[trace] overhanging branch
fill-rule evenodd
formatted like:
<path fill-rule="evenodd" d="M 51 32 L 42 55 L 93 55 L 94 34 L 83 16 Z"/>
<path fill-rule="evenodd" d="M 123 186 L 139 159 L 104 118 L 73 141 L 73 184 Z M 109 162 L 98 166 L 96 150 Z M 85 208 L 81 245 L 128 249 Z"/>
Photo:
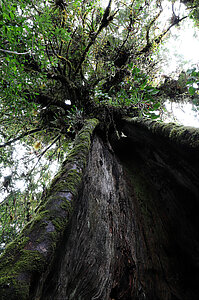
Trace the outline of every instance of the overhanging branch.
<path fill-rule="evenodd" d="M 146 46 L 140 51 L 136 54 L 139 55 L 143 53 L 148 53 L 152 48 L 154 44 L 154 43 L 158 45 L 162 40 L 163 38 L 173 26 L 177 25 L 183 20 L 189 16 L 185 16 L 181 18 L 176 22 L 175 22 L 168 26 L 168 28 L 162 32 L 159 36 L 155 37 L 151 42 L 149 39 L 149 33 L 151 26 L 147 31 L 146 38 L 147 42 Z"/>

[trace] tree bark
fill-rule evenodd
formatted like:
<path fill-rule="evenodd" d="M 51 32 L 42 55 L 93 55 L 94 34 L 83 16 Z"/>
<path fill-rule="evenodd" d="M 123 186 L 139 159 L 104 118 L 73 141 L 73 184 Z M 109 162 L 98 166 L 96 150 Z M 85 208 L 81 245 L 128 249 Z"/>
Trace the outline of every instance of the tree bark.
<path fill-rule="evenodd" d="M 35 273 L 30 282 L 28 293 L 24 299 L 34 299 L 49 300 L 53 299 L 80 300 L 95 299 L 102 300 L 145 300 L 195 300 L 199 298 L 199 266 L 198 237 L 199 221 L 198 217 L 199 199 L 199 131 L 196 129 L 144 120 L 135 119 L 126 119 L 120 124 L 121 138 L 110 138 L 109 144 L 96 132 L 90 149 L 86 167 L 82 181 L 76 188 L 77 194 L 74 201 L 73 212 L 49 261 L 49 265 Z M 6 290 L 4 280 L 4 296 Z M 15 297 L 10 299 L 23 299 Z"/>
<path fill-rule="evenodd" d="M 154 122 L 126 119 L 121 128 L 127 136 L 116 142 L 111 142 L 115 152 L 113 154 L 101 138 L 95 136 L 83 182 L 70 228 L 69 233 L 58 252 L 57 258 L 43 288 L 41 299 L 119 299 L 126 300 L 130 299 L 167 300 L 181 299 L 185 300 L 198 299 L 199 294 L 198 283 L 199 276 L 198 263 L 198 235 L 199 223 L 197 215 L 199 203 L 199 190 L 198 177 L 199 173 L 198 154 L 198 143 L 199 131 L 172 124 L 167 125 Z"/>

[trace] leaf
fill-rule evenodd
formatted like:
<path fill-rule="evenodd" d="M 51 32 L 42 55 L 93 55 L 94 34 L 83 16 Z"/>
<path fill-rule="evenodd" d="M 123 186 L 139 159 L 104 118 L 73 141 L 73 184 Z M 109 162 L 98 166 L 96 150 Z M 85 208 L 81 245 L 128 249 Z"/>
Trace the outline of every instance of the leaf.
<path fill-rule="evenodd" d="M 35 142 L 33 146 L 35 150 L 39 150 L 41 147 L 41 143 L 42 142 L 39 141 Z"/>
<path fill-rule="evenodd" d="M 195 93 L 196 88 L 195 90 L 195 88 L 191 86 L 190 88 L 189 86 L 189 91 L 190 95 L 194 95 Z"/>
<path fill-rule="evenodd" d="M 140 71 L 140 69 L 136 67 L 132 70 L 132 75 L 137 75 Z"/>
<path fill-rule="evenodd" d="M 194 98 L 192 101 L 194 105 L 199 105 L 199 99 L 198 98 Z"/>
<path fill-rule="evenodd" d="M 153 106 L 153 110 L 154 108 L 155 110 L 159 108 L 161 105 L 159 101 L 157 104 L 156 102 Z"/>

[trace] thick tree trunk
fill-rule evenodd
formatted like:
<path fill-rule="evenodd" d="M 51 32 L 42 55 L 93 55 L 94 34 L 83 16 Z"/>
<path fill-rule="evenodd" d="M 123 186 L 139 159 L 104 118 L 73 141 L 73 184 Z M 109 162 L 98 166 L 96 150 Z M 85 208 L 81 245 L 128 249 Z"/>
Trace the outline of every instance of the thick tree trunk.
<path fill-rule="evenodd" d="M 198 217 L 199 199 L 199 130 L 168 124 L 164 124 L 136 119 L 125 119 L 121 125 L 122 136 L 121 140 L 113 139 L 110 146 L 96 133 L 90 150 L 86 168 L 71 217 L 62 237 L 49 261 L 49 267 L 44 266 L 30 282 L 28 297 L 23 299 L 68 300 L 108 300 L 112 299 L 125 300 L 131 299 L 141 300 L 145 299 L 150 300 L 195 300 L 199 298 L 199 252 L 198 237 L 199 221 Z"/>

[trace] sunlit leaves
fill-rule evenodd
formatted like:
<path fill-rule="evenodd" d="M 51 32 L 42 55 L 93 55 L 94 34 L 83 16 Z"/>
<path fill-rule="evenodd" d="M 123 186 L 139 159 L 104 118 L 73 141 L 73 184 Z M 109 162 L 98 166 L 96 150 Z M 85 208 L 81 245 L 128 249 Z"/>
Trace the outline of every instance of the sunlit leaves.
<path fill-rule="evenodd" d="M 195 94 L 196 89 L 192 86 L 190 86 L 188 90 L 191 96 Z"/>

